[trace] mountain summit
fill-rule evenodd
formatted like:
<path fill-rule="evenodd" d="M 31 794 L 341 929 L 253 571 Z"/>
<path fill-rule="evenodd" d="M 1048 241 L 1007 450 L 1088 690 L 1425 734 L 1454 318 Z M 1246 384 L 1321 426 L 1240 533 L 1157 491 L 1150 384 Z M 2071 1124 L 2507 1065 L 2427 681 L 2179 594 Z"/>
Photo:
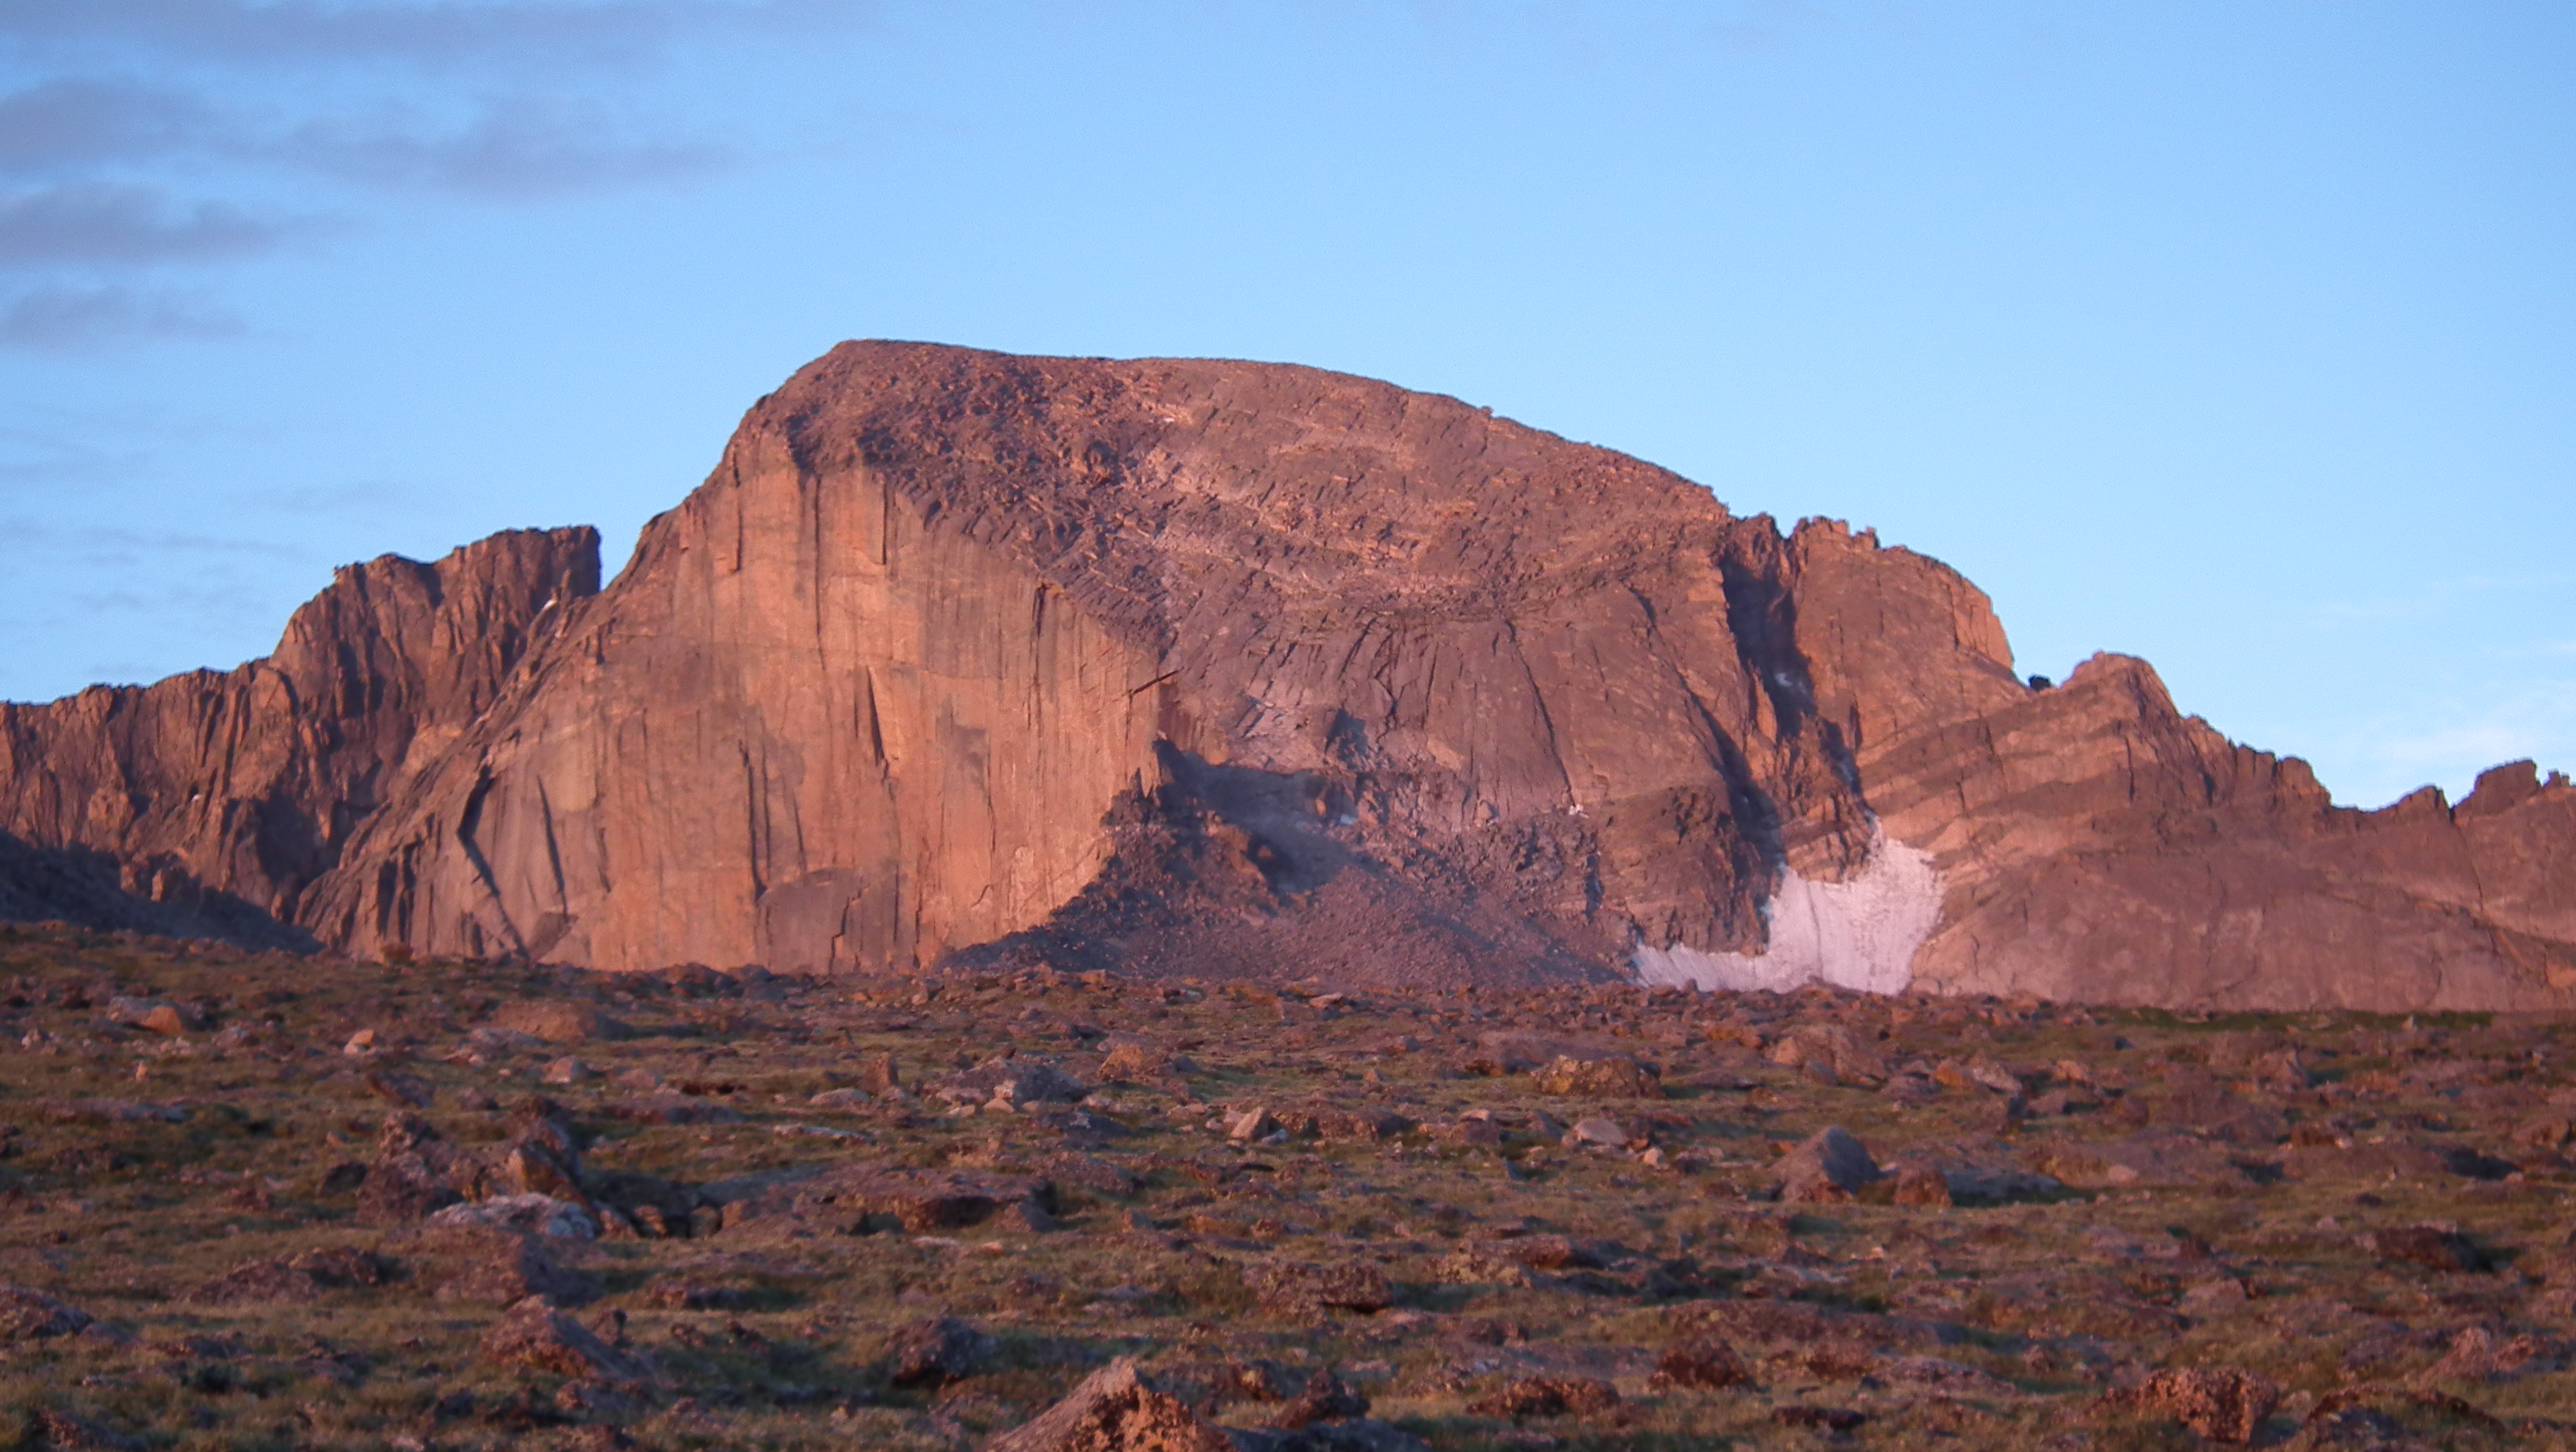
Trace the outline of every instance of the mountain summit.
<path fill-rule="evenodd" d="M 428 566 L 389 558 L 341 572 L 266 661 L 0 711 L 0 912 L 313 943 L 358 954 L 516 955 L 626 970 L 690 961 L 818 972 L 1008 962 L 1286 980 L 1513 982 L 1622 977 L 1729 987 L 1848 986 L 2201 1007 L 2538 1009 L 2576 1007 L 2576 788 L 2523 762 L 2490 771 L 2457 807 L 2429 790 L 2376 813 L 2335 808 L 2303 763 L 2239 747 L 2176 707 L 2144 661 L 2098 656 L 2055 689 L 2024 683 L 1984 594 L 1942 564 L 1832 523 L 1739 518 L 1687 479 L 1439 397 L 1305 368 L 1216 361 L 1049 359 L 876 341 L 841 345 L 750 410 L 708 482 L 646 528 L 629 568 L 602 590 L 591 531 L 501 534 Z"/>

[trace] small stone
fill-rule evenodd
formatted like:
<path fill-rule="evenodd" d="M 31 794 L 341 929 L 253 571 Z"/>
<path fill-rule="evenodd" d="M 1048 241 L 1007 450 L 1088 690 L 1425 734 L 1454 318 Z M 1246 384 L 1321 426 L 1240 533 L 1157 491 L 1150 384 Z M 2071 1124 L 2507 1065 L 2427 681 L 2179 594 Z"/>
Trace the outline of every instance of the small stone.
<path fill-rule="evenodd" d="M 1947 1176 L 1938 1168 L 1929 1164 L 1913 1163 L 1904 1166 L 1898 1173 L 1894 1194 L 1895 1204 L 1932 1207 L 1946 1207 L 1954 1203 Z"/>
<path fill-rule="evenodd" d="M 807 1100 L 810 1107 L 839 1112 L 849 1112 L 864 1108 L 873 1103 L 874 1096 L 864 1090 L 853 1088 L 842 1088 L 823 1091 Z"/>
<path fill-rule="evenodd" d="M 2223 1277 L 2195 1285 L 2186 1290 L 2181 1301 L 2183 1308 L 2196 1315 L 2211 1315 L 2248 1304 L 2250 1297 L 2242 1282 L 2231 1277 Z"/>
<path fill-rule="evenodd" d="M 1541 1377 L 1519 1378 L 1466 1405 L 1470 1415 L 1516 1419 L 1598 1414 L 1616 1407 L 1621 1399 L 1611 1383 L 1592 1377 Z"/>
<path fill-rule="evenodd" d="M 665 1309 L 698 1311 L 713 1310 L 739 1310 L 747 1303 L 743 1294 L 737 1288 L 690 1283 L 672 1283 L 656 1287 L 649 1296 L 653 1303 Z"/>
<path fill-rule="evenodd" d="M 379 1067 L 370 1069 L 361 1076 L 361 1083 L 375 1096 L 404 1108 L 419 1110 L 428 1109 L 435 1098 L 431 1086 L 418 1077 Z"/>
<path fill-rule="evenodd" d="M 343 1045 L 343 1054 L 350 1056 L 363 1056 L 373 1052 L 377 1041 L 376 1031 L 370 1027 L 356 1031 Z"/>
<path fill-rule="evenodd" d="M 889 1340 L 885 1361 L 888 1378 L 895 1386 L 936 1387 L 975 1375 L 998 1347 L 995 1339 L 960 1320 L 944 1317 L 917 1321 L 898 1329 Z"/>
<path fill-rule="evenodd" d="M 581 1082 L 593 1076 L 587 1065 L 575 1057 L 565 1056 L 546 1063 L 542 1076 L 545 1083 L 551 1085 L 569 1085 Z"/>
<path fill-rule="evenodd" d="M 1624 1147 L 1630 1140 L 1626 1129 L 1614 1120 L 1605 1117 L 1595 1116 L 1578 1120 L 1563 1138 L 1563 1143 L 1569 1148 L 1593 1147 L 1612 1148 Z"/>
<path fill-rule="evenodd" d="M 1369 1398 L 1328 1369 L 1319 1369 L 1309 1377 L 1296 1396 L 1270 1418 L 1270 1426 L 1289 1431 L 1302 1430 L 1318 1422 L 1340 1420 L 1364 1416 L 1370 1409 Z"/>
<path fill-rule="evenodd" d="M 883 1096 L 896 1090 L 901 1082 L 898 1065 L 890 1054 L 882 1053 L 861 1059 L 848 1067 L 856 1082 L 856 1087 L 872 1095 Z"/>
<path fill-rule="evenodd" d="M 1726 1388 L 1750 1383 L 1753 1373 L 1727 1342 L 1709 1334 L 1689 1336 L 1667 1348 L 1657 1362 L 1657 1376 L 1669 1385 L 1703 1388 Z"/>

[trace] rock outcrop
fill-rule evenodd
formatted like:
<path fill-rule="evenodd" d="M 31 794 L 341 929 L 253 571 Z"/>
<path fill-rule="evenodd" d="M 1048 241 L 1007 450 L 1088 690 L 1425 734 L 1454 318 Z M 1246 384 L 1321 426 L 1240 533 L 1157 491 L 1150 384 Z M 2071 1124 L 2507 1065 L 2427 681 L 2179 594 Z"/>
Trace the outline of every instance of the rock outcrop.
<path fill-rule="evenodd" d="M 146 686 L 99 686 L 42 706 L 0 703 L 0 914 L 280 946 L 311 942 L 301 931 L 306 890 L 337 864 L 351 836 L 423 765 L 439 758 L 488 707 L 526 652 L 598 586 L 598 535 L 587 527 L 497 534 L 428 565 L 392 556 L 340 569 L 330 587 L 294 614 L 275 653 L 229 672 L 193 671 Z"/>
<path fill-rule="evenodd" d="M 838 347 L 751 410 L 710 481 L 646 530 L 628 570 L 600 593 L 586 533 L 499 536 L 432 567 L 387 560 L 343 574 L 269 662 L 0 714 L 0 827 L 27 851 L 109 862 L 134 897 L 233 907 L 354 953 L 512 954 L 628 969 L 691 961 L 819 971 L 1018 961 L 1254 977 L 1517 982 L 1620 975 L 1728 986 L 1833 983 L 2193 1005 L 2543 1008 L 2576 995 L 2576 788 L 2517 764 L 2454 809 L 2429 793 L 2374 814 L 2334 808 L 2301 763 L 2241 749 L 2175 708 L 2143 662 L 2099 657 L 2056 690 L 2025 685 L 1986 597 L 1943 565 L 1831 523 L 1739 518 L 1686 479 L 1447 400 L 1304 368 L 1219 362 L 1038 359 L 869 342 Z"/>

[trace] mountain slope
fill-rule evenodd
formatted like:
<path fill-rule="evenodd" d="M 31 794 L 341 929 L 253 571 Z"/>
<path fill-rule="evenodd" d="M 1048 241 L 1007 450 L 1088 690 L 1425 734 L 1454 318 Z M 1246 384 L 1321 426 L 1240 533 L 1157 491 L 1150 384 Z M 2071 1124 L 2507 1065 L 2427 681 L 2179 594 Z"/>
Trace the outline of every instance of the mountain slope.
<path fill-rule="evenodd" d="M 343 746 L 225 789 L 313 829 L 264 835 L 139 833 L 100 808 L 99 737 L 72 701 L 11 711 L 0 793 L 55 803 L 0 822 L 35 846 L 165 858 L 345 950 L 538 956 L 624 969 L 691 960 L 825 971 L 1027 959 L 1214 975 L 1493 982 L 1639 975 L 1731 986 L 1809 981 L 2195 1005 L 2557 1008 L 2576 985 L 2576 789 L 2507 769 L 2456 811 L 2426 797 L 2371 815 L 2333 808 L 2301 764 L 2241 749 L 2176 711 L 2144 663 L 2102 657 L 2054 691 L 2023 684 L 1985 596 L 1941 564 L 1834 525 L 1738 518 L 1686 479 L 1441 398 L 1305 368 L 1225 362 L 1034 359 L 913 344 L 847 343 L 752 409 L 707 484 L 651 525 L 616 583 L 498 623 L 516 644 L 460 656 L 438 611 L 335 627 L 477 665 L 419 709 L 316 705 L 329 691 L 218 695 L 247 721 L 367 720 Z M 182 729 L 157 727 L 118 759 L 140 817 L 168 816 L 218 768 Z"/>

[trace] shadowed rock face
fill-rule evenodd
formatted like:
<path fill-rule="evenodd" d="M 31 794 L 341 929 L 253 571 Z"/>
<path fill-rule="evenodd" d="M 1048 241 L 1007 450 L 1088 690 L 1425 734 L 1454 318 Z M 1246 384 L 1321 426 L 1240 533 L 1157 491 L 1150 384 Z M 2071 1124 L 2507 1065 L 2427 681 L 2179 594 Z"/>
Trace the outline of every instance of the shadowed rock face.
<path fill-rule="evenodd" d="M 1441 398 L 1303 368 L 1219 362 L 1054 360 L 875 342 L 841 346 L 752 409 L 708 483 L 648 528 L 626 573 L 587 600 L 587 538 L 504 535 L 432 567 L 379 560 L 307 607 L 272 662 L 7 712 L 0 826 L 33 849 L 105 852 L 139 883 L 162 864 L 348 950 L 527 955 L 627 969 L 687 960 L 817 970 L 1023 960 L 1221 975 L 1517 981 L 1637 974 L 1720 985 L 1811 981 L 2197 1005 L 2560 1006 L 2576 983 L 2576 790 L 2504 768 L 2455 812 L 2429 796 L 2372 815 L 2334 809 L 2301 765 L 2237 748 L 2174 709 L 2144 663 L 2101 657 L 2056 691 L 2023 686 L 1985 596 L 1937 562 L 1813 521 L 1787 536 L 1669 473 Z M 349 582 L 460 571 L 482 613 L 451 608 L 452 584 L 396 610 Z M 211 701 L 120 728 L 111 700 Z M 230 731 L 268 744 L 254 773 L 203 744 Z"/>

